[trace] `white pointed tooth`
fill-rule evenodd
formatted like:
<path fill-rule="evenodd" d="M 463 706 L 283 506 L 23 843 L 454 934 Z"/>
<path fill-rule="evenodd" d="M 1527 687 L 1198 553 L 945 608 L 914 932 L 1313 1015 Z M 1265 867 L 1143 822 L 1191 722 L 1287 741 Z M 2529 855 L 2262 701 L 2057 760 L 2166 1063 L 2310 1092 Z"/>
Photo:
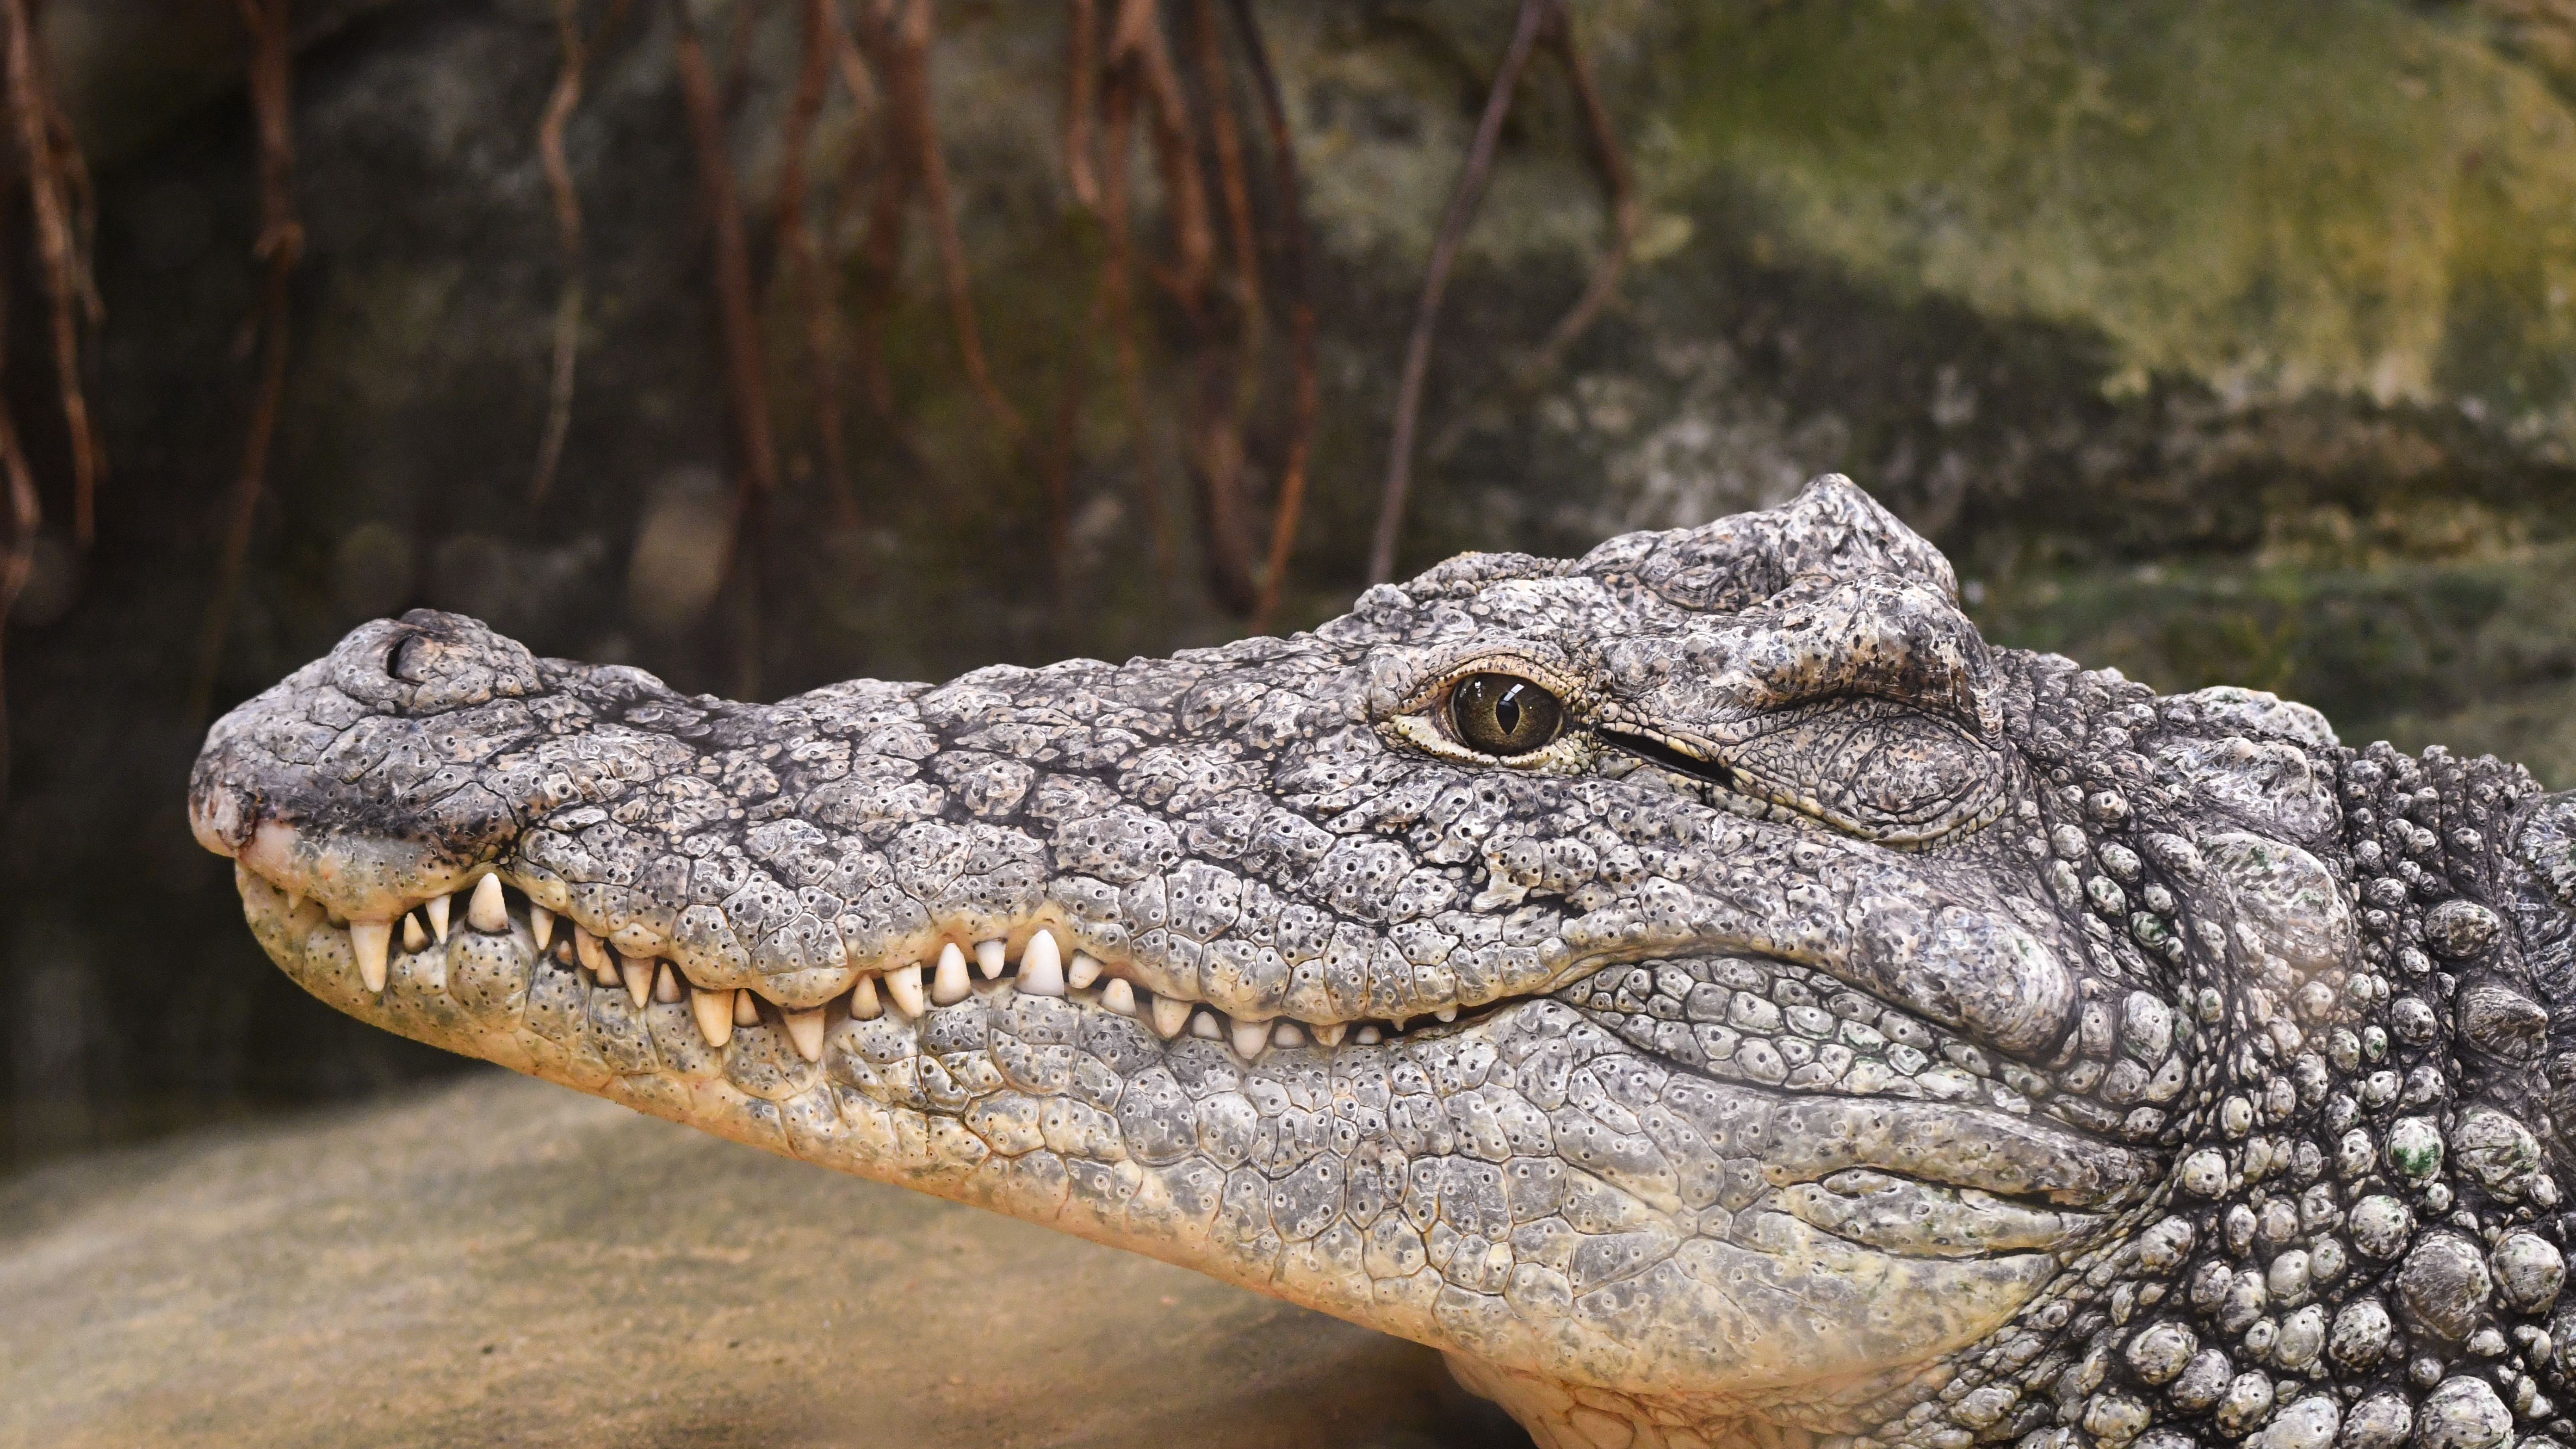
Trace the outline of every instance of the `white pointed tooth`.
<path fill-rule="evenodd" d="M 485 873 L 477 883 L 470 897 L 467 909 L 467 920 L 474 930 L 488 934 L 502 933 L 510 927 L 501 883 L 497 874 Z"/>
<path fill-rule="evenodd" d="M 1453 1003 L 1436 1009 L 1433 1014 L 1436 1020 L 1443 1023 L 1454 1022 L 1457 1016 L 1458 1009 Z"/>
<path fill-rule="evenodd" d="M 1225 1035 L 1219 1025 L 1215 1013 L 1201 1009 L 1190 1017 L 1189 1028 L 1192 1036 L 1203 1040 L 1222 1041 Z"/>
<path fill-rule="evenodd" d="M 883 1013 L 874 977 L 862 975 L 858 980 L 852 992 L 849 1010 L 853 1020 L 874 1020 Z"/>
<path fill-rule="evenodd" d="M 808 1062 L 818 1061 L 822 1053 L 825 1022 L 824 1010 L 818 1007 L 807 1011 L 783 1013 L 787 1033 L 799 1055 Z"/>
<path fill-rule="evenodd" d="M 1343 1040 L 1349 1029 L 1348 1023 L 1319 1024 L 1312 1028 L 1313 1034 L 1318 1043 L 1326 1047 L 1337 1047 Z"/>
<path fill-rule="evenodd" d="M 1191 1007 L 1189 1002 L 1165 996 L 1149 996 L 1149 1024 L 1158 1035 L 1168 1040 L 1178 1035 L 1190 1021 Z"/>
<path fill-rule="evenodd" d="M 757 1025 L 759 1021 L 757 1002 L 752 992 L 746 989 L 738 989 L 730 993 L 732 1000 L 732 1019 L 737 1028 Z"/>
<path fill-rule="evenodd" d="M 402 919 L 402 948 L 407 953 L 418 953 L 428 945 L 428 936 L 415 915 L 407 913 Z"/>
<path fill-rule="evenodd" d="M 636 1006 L 641 1007 L 650 997 L 653 985 L 653 964 L 650 960 L 627 957 L 620 953 L 619 966 L 624 985 Z"/>
<path fill-rule="evenodd" d="M 1271 1034 L 1271 1045 L 1287 1048 L 1303 1046 L 1306 1042 L 1306 1035 L 1300 1025 L 1292 1021 L 1280 1020 L 1273 1026 Z"/>
<path fill-rule="evenodd" d="M 1103 1008 L 1114 1013 L 1131 1017 L 1138 1015 L 1137 1005 L 1133 991 L 1128 982 L 1120 978 L 1112 978 L 1101 990 L 1100 1003 Z"/>
<path fill-rule="evenodd" d="M 995 979 L 1002 974 L 1006 966 L 1007 941 L 997 938 L 976 943 L 974 954 L 977 967 L 986 980 Z"/>
<path fill-rule="evenodd" d="M 963 1000 L 972 989 L 963 954 L 954 942 L 945 945 L 938 959 L 929 995 L 932 1003 L 945 1006 Z"/>
<path fill-rule="evenodd" d="M 387 965 L 392 930 L 391 921 L 352 921 L 349 926 L 351 942 L 365 989 L 370 992 L 383 991 L 387 978 Z"/>
<path fill-rule="evenodd" d="M 1017 980 L 1017 990 L 1023 994 L 1058 997 L 1066 995 L 1067 984 L 1058 946 L 1050 931 L 1042 929 L 1033 935 L 1024 951 Z"/>
<path fill-rule="evenodd" d="M 569 966 L 576 963 L 572 942 L 568 939 L 555 942 L 555 956 L 557 961 Z"/>
<path fill-rule="evenodd" d="M 427 904 L 426 911 L 431 928 L 439 942 L 444 943 L 448 935 L 450 922 L 451 896 L 441 895 L 431 899 Z"/>
<path fill-rule="evenodd" d="M 653 989 L 653 999 L 661 1004 L 676 1004 L 683 999 L 682 989 L 669 963 L 661 962 L 657 966 Z"/>
<path fill-rule="evenodd" d="M 711 1047 L 721 1049 L 729 1043 L 735 1025 L 731 999 L 735 993 L 728 991 L 693 991 L 689 994 L 691 1010 L 703 1037 Z"/>
<path fill-rule="evenodd" d="M 1372 1024 L 1358 1027 L 1353 1036 L 1354 1042 L 1359 1045 L 1376 1045 L 1383 1039 L 1379 1026 Z"/>
<path fill-rule="evenodd" d="M 1235 1020 L 1231 1025 L 1229 1034 L 1231 1044 L 1238 1055 L 1249 1061 L 1257 1058 L 1270 1041 L 1271 1022 Z"/>
<path fill-rule="evenodd" d="M 529 909 L 530 926 L 537 951 L 541 954 L 545 951 L 553 936 L 555 921 L 555 914 L 546 908 L 531 902 Z"/>
<path fill-rule="evenodd" d="M 292 916 L 300 911 L 304 903 L 305 898 L 302 892 L 297 890 L 290 890 L 285 893 L 286 914 Z"/>
<path fill-rule="evenodd" d="M 1076 950 L 1067 966 L 1067 984 L 1074 989 L 1086 989 L 1100 977 L 1105 968 L 1101 962 L 1087 953 Z"/>
<path fill-rule="evenodd" d="M 604 945 L 576 922 L 573 939 L 577 955 L 583 965 L 604 978 L 611 977 L 614 969 Z"/>
<path fill-rule="evenodd" d="M 925 1014 L 927 1003 L 924 997 L 922 981 L 922 969 L 919 963 L 912 963 L 887 973 L 885 977 L 885 986 L 888 994 L 899 1009 L 909 1016 L 917 1018 Z M 955 948 L 951 945 L 948 949 L 953 952 Z"/>

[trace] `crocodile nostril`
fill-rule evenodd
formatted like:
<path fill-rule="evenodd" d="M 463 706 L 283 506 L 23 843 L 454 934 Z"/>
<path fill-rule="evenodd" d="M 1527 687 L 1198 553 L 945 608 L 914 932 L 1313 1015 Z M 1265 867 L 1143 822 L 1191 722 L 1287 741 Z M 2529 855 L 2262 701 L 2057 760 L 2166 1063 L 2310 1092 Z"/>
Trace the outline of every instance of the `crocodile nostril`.
<path fill-rule="evenodd" d="M 426 642 L 418 633 L 407 633 L 388 650 L 385 667 L 388 677 L 415 684 L 425 682 L 425 676 L 414 668 L 418 652 Z"/>

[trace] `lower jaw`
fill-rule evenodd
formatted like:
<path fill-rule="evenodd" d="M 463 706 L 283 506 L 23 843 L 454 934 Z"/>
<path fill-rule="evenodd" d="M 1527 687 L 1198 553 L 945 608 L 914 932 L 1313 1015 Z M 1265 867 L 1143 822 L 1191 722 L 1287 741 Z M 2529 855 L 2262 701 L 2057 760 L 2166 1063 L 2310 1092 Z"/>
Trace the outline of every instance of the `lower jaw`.
<path fill-rule="evenodd" d="M 1540 1314 L 1481 1320 L 1443 1305 L 1453 1276 L 1426 1266 L 1422 1234 L 1390 1264 L 1376 1236 L 1341 1218 L 1302 1238 L 1273 1231 L 1282 1207 L 1267 1198 L 1257 1205 L 1269 1226 L 1237 1224 L 1227 1200 L 1243 1170 L 1209 1162 L 1191 1142 L 1160 1154 L 1087 1098 L 1075 1041 L 1110 1034 L 1130 1057 L 1125 1083 L 1157 1070 L 1197 1085 L 1220 1073 L 1256 1094 L 1351 1071 L 1477 1039 L 1493 1018 L 1419 1029 L 1387 1044 L 1268 1046 L 1246 1059 L 1229 1040 L 1160 1039 L 1145 1025 L 1101 1008 L 1099 988 L 1060 997 L 1019 992 L 1009 979 L 980 981 L 965 998 L 915 1017 L 892 1006 L 866 1019 L 834 1005 L 823 1013 L 820 1050 L 808 1052 L 773 1007 L 712 1047 L 688 1002 L 645 1000 L 541 956 L 525 920 L 391 958 L 382 991 L 365 988 L 343 929 L 246 871 L 241 884 L 252 925 L 274 958 L 313 994 L 345 1012 L 397 1032 L 788 1157 L 970 1203 L 1164 1260 L 1486 1362 L 1498 1373 L 1670 1386 L 1681 1397 L 1707 1373 L 1704 1349 L 1668 1343 L 1624 1344 Z M 1815 1233 L 1825 1248 L 1922 1278 L 1913 1291 L 1942 1292 L 1955 1275 L 1974 1308 L 1953 1332 L 1910 1349 L 1939 1352 L 1961 1333 L 1982 1334 L 2037 1289 L 2044 1255 L 2025 1254 L 2000 1270 L 1914 1262 Z M 1013 1050 L 939 1051 L 941 1033 L 1012 1032 Z M 1487 1309 L 1506 1303 L 1512 1285 L 1494 1283 Z M 1792 1363 L 1770 1365 L 1769 1377 L 1799 1377 Z M 1751 1261 L 1758 1251 L 1729 1244 L 1724 1250 Z M 1295 1173 L 1265 1185 L 1286 1193 Z M 1842 1364 L 1840 1375 L 1881 1370 Z"/>

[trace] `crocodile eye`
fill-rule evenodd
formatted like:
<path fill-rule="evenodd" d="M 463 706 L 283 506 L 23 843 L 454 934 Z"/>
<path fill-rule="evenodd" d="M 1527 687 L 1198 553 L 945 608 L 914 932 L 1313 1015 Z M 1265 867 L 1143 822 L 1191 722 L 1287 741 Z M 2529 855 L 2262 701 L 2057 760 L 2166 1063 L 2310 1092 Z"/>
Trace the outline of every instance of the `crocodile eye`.
<path fill-rule="evenodd" d="M 1449 722 L 1458 740 L 1477 752 L 1503 757 L 1525 755 L 1547 746 L 1563 731 L 1564 707 L 1555 695 L 1531 680 L 1508 674 L 1478 672 L 1458 682 L 1450 692 L 1448 703 Z"/>

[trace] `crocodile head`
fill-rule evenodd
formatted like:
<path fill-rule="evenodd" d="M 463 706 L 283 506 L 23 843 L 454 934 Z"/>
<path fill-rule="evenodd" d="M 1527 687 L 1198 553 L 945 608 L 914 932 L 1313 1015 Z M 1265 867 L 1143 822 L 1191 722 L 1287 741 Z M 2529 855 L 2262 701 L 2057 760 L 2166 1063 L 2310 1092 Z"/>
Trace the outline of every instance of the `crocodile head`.
<path fill-rule="evenodd" d="M 1432 1345 L 1548 1445 L 2160 1443 L 2262 1435 L 2263 1449 L 2490 1449 L 2558 1420 L 2559 1149 L 2552 1002 L 2570 999 L 2576 816 L 2504 765 L 2344 749 L 2314 711 L 2241 689 L 2168 696 L 2056 657 L 1989 648 L 1959 611 L 1949 564 L 1853 486 L 1829 477 L 1780 510 L 1611 540 L 1578 561 L 1464 556 L 1309 633 L 1151 659 L 980 670 L 942 686 L 857 681 L 765 706 L 678 695 L 639 670 L 543 660 L 470 620 L 426 611 L 374 624 L 214 726 L 191 783 L 197 837 L 233 860 L 250 927 L 277 962 L 317 997 L 365 1021 L 783 1154 L 1053 1225 Z"/>

